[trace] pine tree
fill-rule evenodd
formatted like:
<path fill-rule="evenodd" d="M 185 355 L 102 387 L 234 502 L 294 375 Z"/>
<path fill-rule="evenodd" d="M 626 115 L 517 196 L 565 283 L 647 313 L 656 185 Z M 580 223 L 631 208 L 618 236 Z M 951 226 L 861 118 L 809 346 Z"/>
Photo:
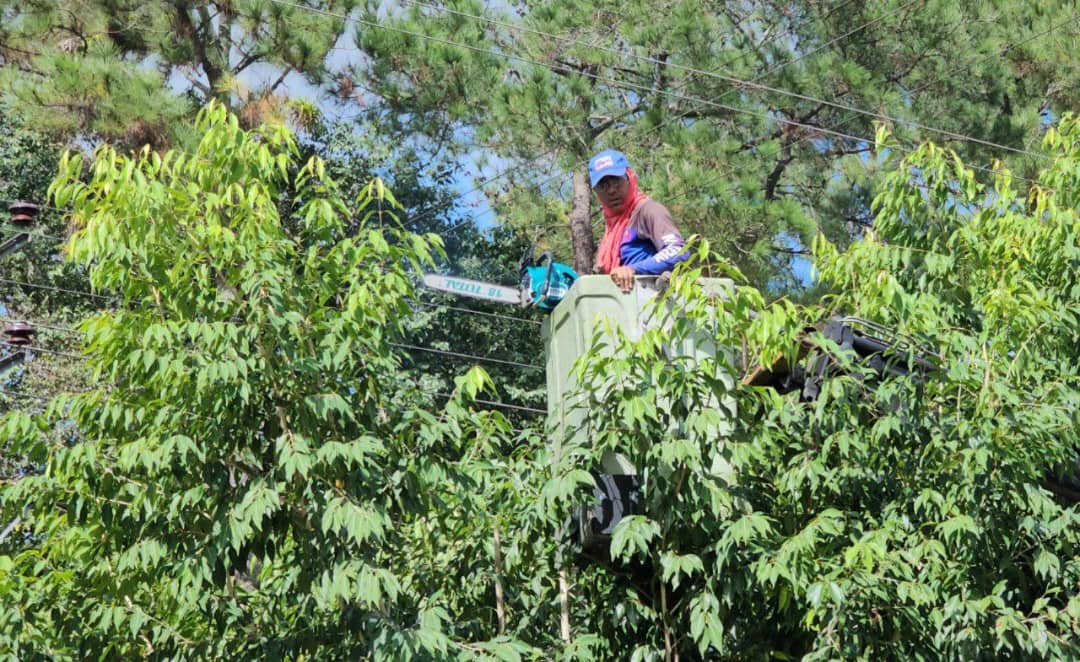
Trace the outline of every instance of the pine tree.
<path fill-rule="evenodd" d="M 405 0 L 396 12 L 370 2 L 355 39 L 375 60 L 364 81 L 384 99 L 386 112 L 408 132 L 424 131 L 435 137 L 451 130 L 462 152 L 477 149 L 516 168 L 494 191 L 507 220 L 531 232 L 538 227 L 572 250 L 579 269 L 589 265 L 589 196 L 583 172 L 584 159 L 602 147 L 617 147 L 628 153 L 649 193 L 671 207 L 685 234 L 700 233 L 758 283 L 778 290 L 793 281 L 785 266 L 819 233 L 847 243 L 867 226 L 879 166 L 871 151 L 875 121 L 889 122 L 903 145 L 929 139 L 952 143 L 977 165 L 1004 158 L 1020 173 L 1032 173 L 1036 162 L 1029 156 L 956 137 L 967 136 L 1025 151 L 1037 145 L 1045 120 L 1075 105 L 1075 73 L 1065 65 L 1075 34 L 1075 17 L 1066 7 L 1044 8 L 1021 3 L 1000 4 L 908 1 L 800 3 L 677 3 L 661 8 L 650 2 L 516 4 L 501 11 L 476 2 L 433 3 Z"/>
<path fill-rule="evenodd" d="M 351 0 L 336 0 L 299 7 L 276 2 L 134 1 L 75 0 L 51 3 L 0 2 L 6 20 L 0 35 L 5 106 L 24 123 L 66 136 L 92 140 L 102 139 L 134 147 L 150 144 L 160 149 L 185 138 L 195 111 L 210 100 L 222 102 L 239 112 L 249 126 L 289 112 L 282 86 L 290 73 L 323 84 L 332 77 L 326 66 L 327 55 L 344 29 L 344 22 L 329 14 L 349 10 Z M 238 81 L 241 73 L 266 68 L 274 75 L 268 82 L 247 88 Z M 303 121 L 311 115 L 309 106 L 294 109 Z"/>

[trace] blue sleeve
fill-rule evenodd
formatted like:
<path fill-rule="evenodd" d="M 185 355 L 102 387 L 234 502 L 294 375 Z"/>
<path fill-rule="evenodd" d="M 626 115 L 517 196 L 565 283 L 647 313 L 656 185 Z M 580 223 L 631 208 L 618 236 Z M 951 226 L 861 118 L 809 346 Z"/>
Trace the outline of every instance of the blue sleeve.
<path fill-rule="evenodd" d="M 667 247 L 653 256 L 641 261 L 629 265 L 636 274 L 649 275 L 654 275 L 673 270 L 677 264 L 689 259 L 689 251 L 683 250 L 684 242 L 680 239 L 678 244 Z"/>
<path fill-rule="evenodd" d="M 650 200 L 643 204 L 636 222 L 640 238 L 650 241 L 654 250 L 651 256 L 637 262 L 628 264 L 637 274 L 654 275 L 673 270 L 677 264 L 689 259 L 689 252 L 685 250 L 685 241 L 676 226 L 669 211 L 661 204 Z"/>

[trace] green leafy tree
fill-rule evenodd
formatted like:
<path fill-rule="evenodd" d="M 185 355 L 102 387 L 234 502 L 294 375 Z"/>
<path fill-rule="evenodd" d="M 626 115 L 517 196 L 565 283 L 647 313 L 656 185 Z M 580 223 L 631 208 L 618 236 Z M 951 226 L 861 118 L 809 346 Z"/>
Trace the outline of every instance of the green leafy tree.
<path fill-rule="evenodd" d="M 54 202 L 74 207 L 69 252 L 99 289 L 120 295 L 124 304 L 84 322 L 89 367 L 100 381 L 93 391 L 55 399 L 44 414 L 11 413 L 0 422 L 0 440 L 49 469 L 1 488 L 1 518 L 23 514 L 32 544 L 0 549 L 0 654 L 11 659 L 109 657 L 518 658 L 556 653 L 575 658 L 1074 658 L 1080 629 L 1077 504 L 1048 490 L 1051 477 L 1075 466 L 1080 390 L 1076 336 L 1080 122 L 1068 115 L 1046 131 L 1038 186 L 1029 192 L 1005 166 L 984 184 L 954 153 L 928 143 L 904 158 L 884 130 L 878 140 L 887 174 L 874 201 L 874 232 L 849 246 L 816 242 L 816 266 L 831 294 L 823 307 L 803 308 L 742 285 L 710 300 L 697 285 L 705 267 L 683 269 L 659 305 L 677 312 L 634 342 L 601 334 L 577 370 L 586 416 L 582 434 L 553 443 L 538 433 L 513 434 L 506 417 L 474 406 L 492 381 L 476 369 L 457 379 L 455 397 L 440 411 L 409 385 L 394 347 L 410 318 L 413 277 L 439 259 L 437 240 L 400 230 L 386 186 L 375 180 L 351 210 L 319 158 L 301 160 L 292 134 L 277 124 L 249 132 L 216 104 L 201 114 L 195 150 L 125 156 L 101 148 L 85 182 L 76 159 L 62 161 Z M 643 481 L 644 512 L 619 523 L 603 563 L 562 546 L 564 522 L 591 492 L 591 471 L 608 450 L 632 459 Z M 929 357 L 939 368 L 920 377 L 880 376 L 806 326 L 835 313 L 859 315 L 912 339 L 895 360 Z M 746 369 L 796 365 L 806 342 L 840 364 L 812 403 L 743 382 Z M 695 357 L 672 350 L 696 345 L 721 348 Z M 57 441 L 61 424 L 79 434 Z"/>
<path fill-rule="evenodd" d="M 974 165 L 1005 158 L 1016 173 L 1032 180 L 1041 165 L 1030 157 L 1044 125 L 1076 105 L 1077 74 L 1067 65 L 1077 22 L 1068 5 L 897 0 L 682 5 L 664 12 L 651 3 L 515 3 L 499 6 L 402 0 L 399 4 L 262 0 L 241 2 L 131 3 L 102 2 L 8 3 L 0 39 L 0 72 L 9 116 L 29 124 L 92 140 L 161 147 L 185 140 L 194 110 L 212 98 L 229 104 L 250 125 L 285 115 L 306 126 L 319 114 L 313 104 L 292 97 L 300 77 L 365 121 L 377 116 L 427 156 L 448 163 L 477 156 L 484 174 L 513 165 L 512 173 L 485 187 L 504 221 L 572 256 L 578 271 L 589 271 L 599 222 L 581 166 L 588 154 L 608 145 L 627 150 L 641 173 L 645 190 L 671 207 L 686 234 L 702 234 L 756 283 L 776 294 L 797 284 L 791 260 L 806 258 L 812 238 L 820 232 L 841 245 L 858 236 L 872 218 L 869 201 L 881 168 L 869 153 L 874 122 L 886 119 L 907 146 L 927 138 L 948 142 Z M 355 19 L 353 39 L 341 38 Z"/>
<path fill-rule="evenodd" d="M 163 148 L 189 136 L 190 120 L 197 109 L 212 99 L 229 104 L 252 126 L 265 119 L 289 113 L 282 87 L 290 73 L 321 83 L 330 78 L 325 59 L 345 27 L 340 19 L 287 4 L 257 1 L 112 2 L 80 1 L 43 3 L 4 2 L 0 4 L 6 20 L 0 34 L 0 53 L 5 106 L 22 122 L 70 137 L 101 139 L 136 147 L 148 144 Z M 306 8 L 326 12 L 349 11 L 350 0 L 308 4 Z M 260 69 L 272 72 L 267 82 L 245 87 L 238 77 Z M 307 103 L 295 106 L 293 115 L 303 122 L 309 120 L 313 109 Z"/>
<path fill-rule="evenodd" d="M 1074 658 L 1080 648 L 1078 505 L 1053 488 L 1052 477 L 1075 469 L 1080 391 L 1076 327 L 1080 225 L 1075 215 L 1080 125 L 1071 115 L 1047 131 L 1043 149 L 1048 161 L 1030 198 L 1006 168 L 987 186 L 951 152 L 929 143 L 901 160 L 884 131 L 879 146 L 890 153 L 889 171 L 875 200 L 875 231 L 844 250 L 820 239 L 814 247 L 820 278 L 834 290 L 826 306 L 804 309 L 784 301 L 766 307 L 753 288 L 733 289 L 722 303 L 708 302 L 692 285 L 700 271 L 688 271 L 670 295 L 682 320 L 645 333 L 639 341 L 605 341 L 614 351 L 591 355 L 579 369 L 590 417 L 587 434 L 572 439 L 561 474 L 612 449 L 633 459 L 644 481 L 645 514 L 623 519 L 611 537 L 612 568 L 583 567 L 577 571 L 576 636 L 600 657 L 633 653 L 635 659 L 717 658 L 886 659 Z M 835 312 L 856 315 L 893 328 L 909 341 L 892 359 L 908 366 L 918 354 L 939 367 L 920 377 L 879 375 L 819 334 L 804 335 L 807 325 Z M 795 365 L 807 340 L 840 363 L 812 402 L 735 380 L 747 366 Z M 672 356 L 669 349 L 705 339 L 736 350 L 713 359 Z"/>
<path fill-rule="evenodd" d="M 529 247 L 520 232 L 510 226 L 496 226 L 484 232 L 470 221 L 468 205 L 452 190 L 460 178 L 456 167 L 427 160 L 421 151 L 388 144 L 388 137 L 357 130 L 350 122 L 316 123 L 304 136 L 300 149 L 327 161 L 327 174 L 334 179 L 346 200 L 361 194 L 373 177 L 380 174 L 395 193 L 404 225 L 412 232 L 439 234 L 445 251 L 433 269 L 461 276 L 519 286 L 519 260 Z M 540 336 L 540 315 L 534 310 L 518 310 L 429 291 L 419 295 L 402 342 L 422 349 L 412 349 L 406 367 L 413 381 L 431 396 L 431 405 L 438 405 L 453 390 L 455 378 L 472 359 L 424 350 L 495 358 L 497 362 L 481 362 L 508 404 L 538 409 L 545 407 Z M 519 428 L 537 419 L 536 412 L 504 407 L 504 412 Z"/>
<path fill-rule="evenodd" d="M 131 157 L 101 147 L 84 183 L 79 158 L 65 158 L 52 190 L 58 206 L 73 205 L 70 257 L 87 267 L 94 287 L 120 295 L 123 304 L 84 321 L 85 347 L 98 388 L 55 399 L 42 416 L 13 412 L 3 422 L 4 441 L 49 468 L 2 489 L 3 516 L 22 511 L 36 544 L 0 556 L 0 654 L 9 659 L 156 656 L 186 658 L 255 657 L 378 658 L 514 655 L 527 648 L 505 637 L 493 606 L 490 553 L 493 508 L 521 508 L 475 488 L 510 479 L 488 477 L 511 463 L 499 460 L 511 434 L 505 418 L 467 405 L 491 380 L 476 370 L 459 380 L 456 398 L 441 416 L 415 403 L 398 379 L 401 360 L 389 344 L 403 333 L 415 271 L 431 265 L 439 250 L 436 238 L 400 231 L 392 214 L 393 198 L 378 179 L 369 184 L 353 213 L 317 157 L 300 163 L 291 133 L 276 124 L 248 133 L 218 104 L 200 114 L 198 147 L 193 152 L 144 150 Z M 506 531 L 502 568 L 519 573 L 518 534 Z M 66 421 L 80 436 L 74 443 L 56 443 L 49 432 Z M 466 567 L 478 581 L 462 586 L 447 581 L 466 579 Z"/>
<path fill-rule="evenodd" d="M 758 284 L 779 292 L 793 283 L 786 269 L 794 255 L 806 254 L 813 237 L 820 233 L 843 245 L 871 221 L 870 197 L 881 170 L 871 151 L 874 122 L 890 116 L 896 136 L 909 145 L 925 139 L 954 142 L 964 155 L 985 166 L 993 157 L 1009 159 L 1018 174 L 1034 175 L 1038 162 L 1016 151 L 1036 147 L 1045 120 L 1075 106 L 1075 71 L 1060 64 L 1075 36 L 1075 17 L 1070 7 L 1036 7 L 1026 3 L 885 2 L 683 3 L 662 10 L 650 2 L 522 2 L 494 8 L 481 3 L 402 1 L 400 11 L 387 11 L 383 3 L 368 3 L 355 40 L 373 58 L 371 67 L 357 67 L 355 75 L 374 91 L 392 125 L 445 140 L 453 138 L 460 151 L 480 150 L 495 164 L 516 166 L 513 173 L 490 189 L 505 218 L 530 232 L 540 226 L 583 272 L 592 270 L 592 234 L 598 230 L 583 167 L 586 157 L 605 146 L 626 151 L 642 177 L 643 189 L 670 207 L 686 234 L 700 233 Z M 1010 151 L 988 147 L 986 141 L 1004 144 Z"/>

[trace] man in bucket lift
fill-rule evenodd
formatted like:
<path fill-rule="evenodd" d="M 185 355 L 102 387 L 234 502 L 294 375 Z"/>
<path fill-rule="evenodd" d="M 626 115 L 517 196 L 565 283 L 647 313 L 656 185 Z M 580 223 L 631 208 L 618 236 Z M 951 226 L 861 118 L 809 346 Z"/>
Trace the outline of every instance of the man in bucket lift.
<path fill-rule="evenodd" d="M 637 188 L 637 177 L 624 154 L 615 150 L 605 150 L 590 159 L 588 166 L 591 185 L 600 202 L 605 219 L 605 231 L 598 251 L 595 272 L 608 274 L 623 293 L 632 290 L 635 275 L 657 275 L 673 269 L 676 264 L 687 259 L 690 255 L 684 248 L 685 242 L 666 207 L 651 199 Z"/>

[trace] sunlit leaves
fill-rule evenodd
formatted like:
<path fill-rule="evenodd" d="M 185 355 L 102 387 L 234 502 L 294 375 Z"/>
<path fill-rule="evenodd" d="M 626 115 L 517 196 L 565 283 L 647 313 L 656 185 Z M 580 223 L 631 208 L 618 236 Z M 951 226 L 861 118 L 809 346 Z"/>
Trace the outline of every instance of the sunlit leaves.
<path fill-rule="evenodd" d="M 416 273 L 441 254 L 437 238 L 408 234 L 393 217 L 397 201 L 382 181 L 372 182 L 354 204 L 342 199 L 320 158 L 298 164 L 294 138 L 279 125 L 249 131 L 216 103 L 200 113 L 195 151 L 125 153 L 102 147 L 83 180 L 77 159 L 66 160 L 51 192 L 74 206 L 69 256 L 88 267 L 94 286 L 120 295 L 123 304 L 85 321 L 86 352 L 100 380 L 98 388 L 52 404 L 43 417 L 14 414 L 0 424 L 5 441 L 49 464 L 47 472 L 3 491 L 6 510 L 22 512 L 33 543 L 19 558 L 3 557 L 17 575 L 7 598 L 55 619 L 44 634 L 19 625 L 0 634 L 0 644 L 34 653 L 69 644 L 105 657 L 157 654 L 178 657 L 398 657 L 404 649 L 425 658 L 447 656 L 452 642 L 482 642 L 496 655 L 511 656 L 528 649 L 498 638 L 494 616 L 472 620 L 459 615 L 490 604 L 493 525 L 505 518 L 500 572 L 517 578 L 536 551 L 528 547 L 529 531 L 555 527 L 547 517 L 536 517 L 515 490 L 539 489 L 519 474 L 530 463 L 507 455 L 512 428 L 503 417 L 471 406 L 494 386 L 480 369 L 462 376 L 457 394 L 444 412 L 411 411 L 405 404 L 421 399 L 399 375 L 401 362 L 390 344 L 402 331 Z M 529 618 L 526 607 L 545 599 L 545 586 L 513 592 L 514 617 Z M 70 427 L 79 436 L 57 445 L 45 432 Z M 584 472 L 570 479 L 563 503 L 591 476 Z M 474 582 L 454 580 L 473 567 Z"/>
<path fill-rule="evenodd" d="M 721 305 L 704 305 L 689 269 L 671 290 L 687 301 L 676 318 L 630 339 L 607 331 L 577 373 L 592 406 L 588 416 L 593 458 L 603 449 L 631 457 L 641 480 L 644 513 L 624 520 L 613 533 L 610 552 L 635 578 L 652 577 L 652 591 L 637 587 L 620 596 L 617 575 L 590 594 L 616 601 L 625 614 L 644 601 L 654 612 L 639 640 L 643 657 L 678 637 L 690 637 L 680 653 L 814 659 L 1011 656 L 1052 658 L 1076 656 L 1079 622 L 1070 594 L 1079 578 L 1077 508 L 1059 481 L 1075 472 L 1080 381 L 1076 350 L 1078 222 L 1071 196 L 1076 189 L 1077 122 L 1068 116 L 1046 138 L 1056 158 L 1039 176 L 1058 187 L 1038 189 L 1028 203 L 1021 203 L 1004 169 L 987 188 L 948 150 L 928 145 L 900 160 L 878 193 L 876 228 L 844 251 L 822 240 L 815 245 L 818 275 L 834 291 L 822 309 L 734 294 Z M 835 314 L 855 315 L 890 327 L 895 374 L 878 374 L 816 330 Z M 823 352 L 833 358 L 813 402 L 719 378 L 718 374 L 805 369 Z M 723 360 L 688 362 L 682 350 L 707 328 L 718 346 L 738 349 Z M 618 621 L 593 617 L 596 629 L 617 638 Z M 938 367 L 923 373 L 914 367 L 916 356 Z"/>
<path fill-rule="evenodd" d="M 628 560 L 636 555 L 647 555 L 651 542 L 660 535 L 660 527 L 658 523 L 639 515 L 631 515 L 623 518 L 612 533 L 611 542 L 611 552 L 613 556 Z"/>

